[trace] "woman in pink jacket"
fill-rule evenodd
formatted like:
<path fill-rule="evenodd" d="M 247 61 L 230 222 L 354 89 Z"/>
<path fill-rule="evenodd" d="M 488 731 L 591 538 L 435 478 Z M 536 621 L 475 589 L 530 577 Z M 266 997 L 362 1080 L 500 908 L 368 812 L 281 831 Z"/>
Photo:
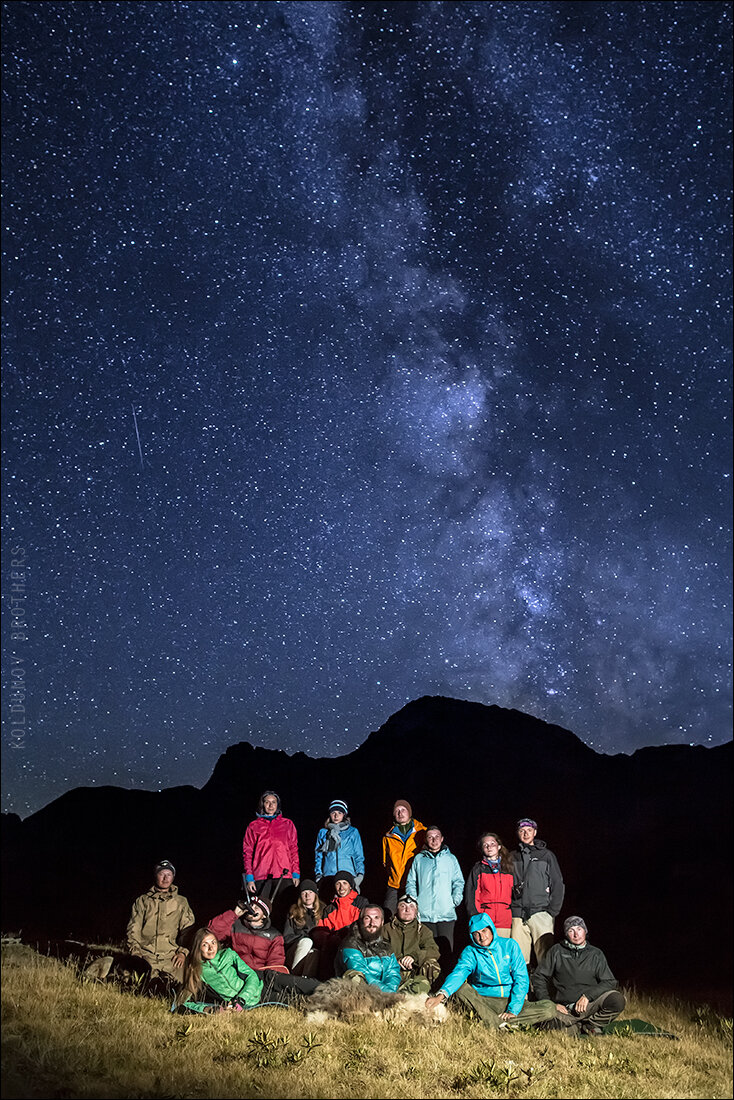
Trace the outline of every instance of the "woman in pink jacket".
<path fill-rule="evenodd" d="M 292 821 L 282 816 L 280 797 L 274 791 L 265 791 L 261 796 L 255 818 L 247 827 L 243 841 L 244 876 L 246 888 L 250 894 L 257 895 L 267 902 L 271 900 L 280 882 L 284 885 L 298 885 L 300 876 L 296 829 Z"/>

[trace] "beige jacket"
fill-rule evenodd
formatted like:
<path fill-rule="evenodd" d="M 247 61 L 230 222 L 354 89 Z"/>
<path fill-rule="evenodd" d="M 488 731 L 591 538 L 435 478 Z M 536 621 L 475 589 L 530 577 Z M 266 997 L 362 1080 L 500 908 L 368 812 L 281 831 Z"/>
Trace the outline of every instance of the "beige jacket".
<path fill-rule="evenodd" d="M 186 932 L 194 927 L 195 918 L 186 898 L 180 895 L 177 886 L 173 885 L 167 890 L 162 892 L 153 887 L 134 902 L 127 928 L 127 942 L 129 952 L 148 961 L 154 970 L 170 970 L 174 955 L 179 951 L 186 954 L 188 949 L 184 945 Z"/>

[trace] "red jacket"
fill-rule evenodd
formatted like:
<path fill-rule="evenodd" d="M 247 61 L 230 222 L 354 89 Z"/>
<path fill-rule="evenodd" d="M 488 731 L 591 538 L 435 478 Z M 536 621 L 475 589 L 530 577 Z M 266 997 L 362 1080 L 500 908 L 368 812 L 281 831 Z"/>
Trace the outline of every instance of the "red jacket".
<path fill-rule="evenodd" d="M 259 817 L 255 819 L 248 825 L 243 841 L 243 853 L 244 871 L 249 880 L 261 881 L 272 875 L 278 879 L 285 870 L 284 878 L 300 878 L 300 874 L 296 830 L 292 821 L 279 814 L 273 818 Z"/>
<path fill-rule="evenodd" d="M 486 912 L 492 920 L 497 929 L 511 929 L 512 918 L 510 905 L 513 885 L 513 874 L 501 871 L 493 873 L 486 861 L 480 861 L 474 865 L 466 881 L 464 898 L 467 912 L 470 917 L 478 913 Z"/>
<path fill-rule="evenodd" d="M 234 910 L 229 910 L 211 919 L 208 925 L 208 930 L 213 933 L 222 944 L 233 949 L 249 967 L 255 970 L 274 969 L 284 973 L 289 973 L 285 965 L 285 951 L 283 937 L 273 929 L 246 931 Z"/>
<path fill-rule="evenodd" d="M 359 896 L 357 890 L 352 889 L 344 898 L 334 897 L 326 916 L 319 921 L 317 927 L 322 927 L 334 932 L 353 924 L 359 917 L 366 899 Z M 358 900 L 361 904 L 357 905 Z"/>

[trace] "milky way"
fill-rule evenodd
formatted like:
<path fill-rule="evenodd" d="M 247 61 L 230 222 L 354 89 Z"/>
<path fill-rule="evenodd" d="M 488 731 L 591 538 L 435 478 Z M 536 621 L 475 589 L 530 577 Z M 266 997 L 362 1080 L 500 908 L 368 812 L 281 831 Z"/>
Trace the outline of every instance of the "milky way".
<path fill-rule="evenodd" d="M 412 697 L 435 693 L 517 708 L 567 727 L 602 752 L 629 751 L 649 743 L 717 743 L 730 737 L 729 307 L 731 7 L 718 3 L 15 3 L 4 5 L 4 403 L 6 547 L 4 594 L 19 614 L 5 629 L 5 675 L 19 687 L 5 713 L 5 807 L 24 814 L 77 784 L 108 783 L 156 788 L 205 781 L 223 749 L 239 740 L 322 756 L 348 752 Z"/>

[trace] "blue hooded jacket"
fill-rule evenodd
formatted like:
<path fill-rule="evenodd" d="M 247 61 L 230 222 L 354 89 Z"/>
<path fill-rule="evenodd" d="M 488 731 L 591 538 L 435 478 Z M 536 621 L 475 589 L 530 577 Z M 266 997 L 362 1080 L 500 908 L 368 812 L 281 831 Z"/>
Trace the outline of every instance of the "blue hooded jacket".
<path fill-rule="evenodd" d="M 515 940 L 498 937 L 494 923 L 486 912 L 471 917 L 469 924 L 470 934 L 487 927 L 491 928 L 494 938 L 488 947 L 481 947 L 473 941 L 462 951 L 456 966 L 442 985 L 442 989 L 447 997 L 454 993 L 467 981 L 481 996 L 509 998 L 505 1011 L 518 1015 L 522 1009 L 529 989 L 529 978 L 527 968 L 520 948 Z"/>

